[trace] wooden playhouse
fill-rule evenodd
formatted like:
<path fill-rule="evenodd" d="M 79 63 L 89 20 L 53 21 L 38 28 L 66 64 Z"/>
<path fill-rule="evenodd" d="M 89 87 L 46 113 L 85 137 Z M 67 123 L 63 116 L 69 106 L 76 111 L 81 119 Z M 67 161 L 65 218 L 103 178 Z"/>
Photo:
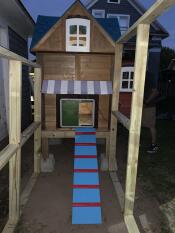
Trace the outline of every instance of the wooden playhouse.
<path fill-rule="evenodd" d="M 175 0 L 157 0 L 149 10 L 123 35 L 117 41 L 110 33 L 110 27 L 106 27 L 105 22 L 98 23 L 78 1 L 59 19 L 46 20 L 42 32 L 39 29 L 39 38 L 35 37 L 36 41 L 33 40 L 32 51 L 36 53 L 38 65 L 0 46 L 0 56 L 9 60 L 9 145 L 0 152 L 0 171 L 9 163 L 9 219 L 2 233 L 13 233 L 19 220 L 24 207 L 29 199 L 32 189 L 36 182 L 41 182 L 38 178 L 41 171 L 40 165 L 41 159 L 41 138 L 45 147 L 43 151 L 48 155 L 47 144 L 48 138 L 67 138 L 74 137 L 73 125 L 84 127 L 89 126 L 97 128 L 97 137 L 106 139 L 107 145 L 107 155 L 109 159 L 109 170 L 111 178 L 121 204 L 122 211 L 127 229 L 129 233 L 140 233 L 134 217 L 134 210 L 135 196 L 139 150 L 140 134 L 143 100 L 144 87 L 146 72 L 149 38 L 150 24 L 165 11 L 175 3 Z M 135 63 L 134 82 L 133 86 L 131 114 L 129 119 L 118 111 L 123 44 L 135 35 L 137 36 L 136 45 Z M 35 75 L 34 88 L 35 105 L 34 110 L 34 121 L 25 131 L 21 132 L 21 94 L 22 64 L 33 67 Z M 117 168 L 116 159 L 117 124 L 118 120 L 129 132 L 128 155 L 125 190 L 124 195 L 118 192 L 119 188 L 119 182 L 116 172 Z M 34 169 L 33 174 L 25 190 L 21 193 L 21 149 L 32 135 L 34 135 Z M 70 120 L 68 109 L 72 104 L 76 115 L 74 123 Z M 112 82 L 112 93 L 111 90 L 111 80 Z M 112 94 L 111 101 L 109 95 Z M 81 48 L 81 52 L 77 51 Z"/>
<path fill-rule="evenodd" d="M 79 1 L 76 1 L 65 13 L 61 18 L 40 16 L 39 15 L 32 43 L 32 50 L 36 55 L 37 61 L 43 69 L 42 78 L 42 86 L 43 100 L 42 104 L 43 112 L 43 121 L 42 125 L 43 131 L 43 152 L 47 158 L 48 150 L 48 138 L 53 137 L 73 137 L 74 133 L 73 129 L 76 127 L 95 127 L 97 130 L 97 136 L 104 138 L 109 142 L 109 133 L 111 118 L 110 120 L 112 93 L 112 82 L 114 74 L 114 64 L 115 42 L 120 36 L 120 31 L 117 19 L 94 19 Z"/>

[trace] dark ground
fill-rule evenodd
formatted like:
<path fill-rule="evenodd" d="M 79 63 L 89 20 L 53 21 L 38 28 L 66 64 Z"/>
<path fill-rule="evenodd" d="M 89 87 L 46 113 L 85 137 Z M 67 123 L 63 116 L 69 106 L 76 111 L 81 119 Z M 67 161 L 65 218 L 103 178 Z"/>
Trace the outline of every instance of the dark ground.
<path fill-rule="evenodd" d="M 174 141 L 175 135 L 175 121 L 158 121 L 157 128 L 158 126 L 158 142 L 161 150 L 156 154 L 150 155 L 146 153 L 147 146 L 149 145 L 149 134 L 146 130 L 142 130 L 141 145 L 140 149 L 138 174 L 136 198 L 135 210 L 137 221 L 139 222 L 139 216 L 143 214 L 147 216 L 148 222 L 153 232 L 158 233 L 171 233 L 167 220 L 168 218 L 172 228 L 175 227 L 175 161 L 175 145 Z M 0 232 L 2 231 L 3 227 L 6 222 L 8 213 L 8 167 L 5 167 L 0 173 Z M 127 142 L 128 132 L 120 126 L 119 133 L 117 155 L 119 163 L 119 169 L 118 174 L 124 190 L 125 182 L 125 175 L 127 152 Z M 23 148 L 22 155 L 22 190 L 24 185 L 32 173 L 33 165 L 33 144 L 31 139 Z"/>
<path fill-rule="evenodd" d="M 175 140 L 175 121 L 167 121 L 161 120 L 157 122 L 158 144 L 160 148 L 159 152 L 155 154 L 148 154 L 146 151 L 150 143 L 150 137 L 148 129 L 142 129 L 141 138 L 141 142 L 139 158 L 138 173 L 137 185 L 136 198 L 135 211 L 145 212 L 147 216 L 148 220 L 151 224 L 151 227 L 154 232 L 168 233 L 175 232 Z M 128 132 L 122 127 L 120 127 L 119 134 L 118 146 L 119 154 L 119 174 L 121 182 L 124 188 L 125 179 L 125 175 L 127 156 L 127 150 L 126 146 L 128 138 Z M 172 232 L 169 228 L 169 224 L 167 221 L 169 218 L 170 225 L 173 230 Z"/>
<path fill-rule="evenodd" d="M 7 164 L 0 172 L 0 231 L 1 233 L 8 219 L 8 206 L 9 196 L 8 198 L 9 192 L 9 167 Z M 22 192 L 24 188 L 29 179 L 32 174 L 33 168 L 33 138 L 31 138 L 24 146 L 21 153 L 21 159 L 22 157 L 21 165 L 22 163 L 21 170 L 21 179 L 22 177 L 21 186 L 21 190 Z M 8 143 L 8 141 L 6 138 L 0 145 L 0 149 L 4 148 Z"/>

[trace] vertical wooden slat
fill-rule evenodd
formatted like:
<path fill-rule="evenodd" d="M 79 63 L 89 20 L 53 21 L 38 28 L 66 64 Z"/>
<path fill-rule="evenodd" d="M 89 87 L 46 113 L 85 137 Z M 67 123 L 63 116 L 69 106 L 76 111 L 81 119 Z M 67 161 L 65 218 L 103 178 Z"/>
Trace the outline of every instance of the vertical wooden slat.
<path fill-rule="evenodd" d="M 81 55 L 77 54 L 75 56 L 75 80 L 80 80 L 80 56 Z"/>
<path fill-rule="evenodd" d="M 37 122 L 41 122 L 41 68 L 35 68 L 34 73 L 35 73 L 34 88 L 34 121 Z M 35 174 L 39 174 L 40 173 L 40 169 L 41 151 L 41 124 L 38 129 L 35 131 L 34 136 L 34 172 Z"/>
<path fill-rule="evenodd" d="M 144 88 L 146 72 L 149 37 L 150 25 L 142 24 L 138 26 L 137 33 L 136 51 L 135 60 L 134 86 L 133 89 L 134 89 L 132 98 L 131 119 L 129 138 L 128 159 L 127 166 L 127 170 L 125 198 L 125 207 L 124 212 L 125 216 L 133 215 L 134 202 L 135 196 L 136 180 L 137 174 L 138 158 L 139 150 L 140 134 L 141 124 L 142 112 L 143 102 Z"/>
<path fill-rule="evenodd" d="M 9 143 L 12 144 L 18 145 L 20 143 L 21 137 L 21 94 L 22 72 L 22 63 L 18 61 L 12 60 L 10 60 L 9 63 Z M 21 149 L 18 149 L 17 153 L 10 159 L 9 164 L 9 219 L 10 223 L 14 224 L 15 223 L 19 220 L 20 212 L 20 194 L 21 172 Z"/>
<path fill-rule="evenodd" d="M 47 140 L 50 140 L 46 137 L 47 138 L 42 138 L 42 156 L 44 160 L 47 160 L 49 156 L 49 141 Z"/>
<path fill-rule="evenodd" d="M 116 44 L 115 53 L 114 71 L 113 86 L 112 104 L 111 115 L 110 137 L 109 150 L 109 170 L 111 171 L 115 171 L 117 170 L 116 153 L 116 149 L 117 131 L 117 120 L 112 113 L 114 111 L 118 111 L 119 99 L 120 86 L 121 74 L 122 59 L 123 45 L 121 44 Z"/>

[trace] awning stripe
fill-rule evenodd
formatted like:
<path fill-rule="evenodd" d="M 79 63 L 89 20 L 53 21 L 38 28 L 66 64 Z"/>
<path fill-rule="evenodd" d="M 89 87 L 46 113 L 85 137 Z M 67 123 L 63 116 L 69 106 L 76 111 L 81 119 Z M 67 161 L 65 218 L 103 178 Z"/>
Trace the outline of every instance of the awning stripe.
<path fill-rule="evenodd" d="M 110 81 L 81 81 L 75 80 L 77 81 L 71 80 L 44 80 L 42 86 L 42 93 L 45 94 L 73 94 L 84 95 L 82 94 L 89 95 L 107 95 L 112 94 L 112 82 Z"/>

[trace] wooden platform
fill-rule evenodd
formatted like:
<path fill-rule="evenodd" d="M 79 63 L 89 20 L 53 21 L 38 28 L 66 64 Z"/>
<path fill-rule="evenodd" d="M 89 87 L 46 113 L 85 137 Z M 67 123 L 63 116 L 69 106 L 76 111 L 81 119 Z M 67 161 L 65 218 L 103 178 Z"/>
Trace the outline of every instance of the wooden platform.
<path fill-rule="evenodd" d="M 72 201 L 72 190 L 73 168 L 73 149 L 74 141 L 65 139 L 62 145 L 54 146 L 50 147 L 50 151 L 54 154 L 56 161 L 56 168 L 54 173 L 50 174 L 42 174 L 40 175 L 29 199 L 28 203 L 24 209 L 24 211 L 16 233 L 24 232 L 33 233 L 41 232 L 44 233 L 69 233 L 73 232 L 80 233 L 118 233 L 116 232 L 124 233 L 128 232 L 124 223 L 121 211 L 112 182 L 108 173 L 104 172 L 100 174 L 102 209 L 103 225 L 71 225 Z"/>

